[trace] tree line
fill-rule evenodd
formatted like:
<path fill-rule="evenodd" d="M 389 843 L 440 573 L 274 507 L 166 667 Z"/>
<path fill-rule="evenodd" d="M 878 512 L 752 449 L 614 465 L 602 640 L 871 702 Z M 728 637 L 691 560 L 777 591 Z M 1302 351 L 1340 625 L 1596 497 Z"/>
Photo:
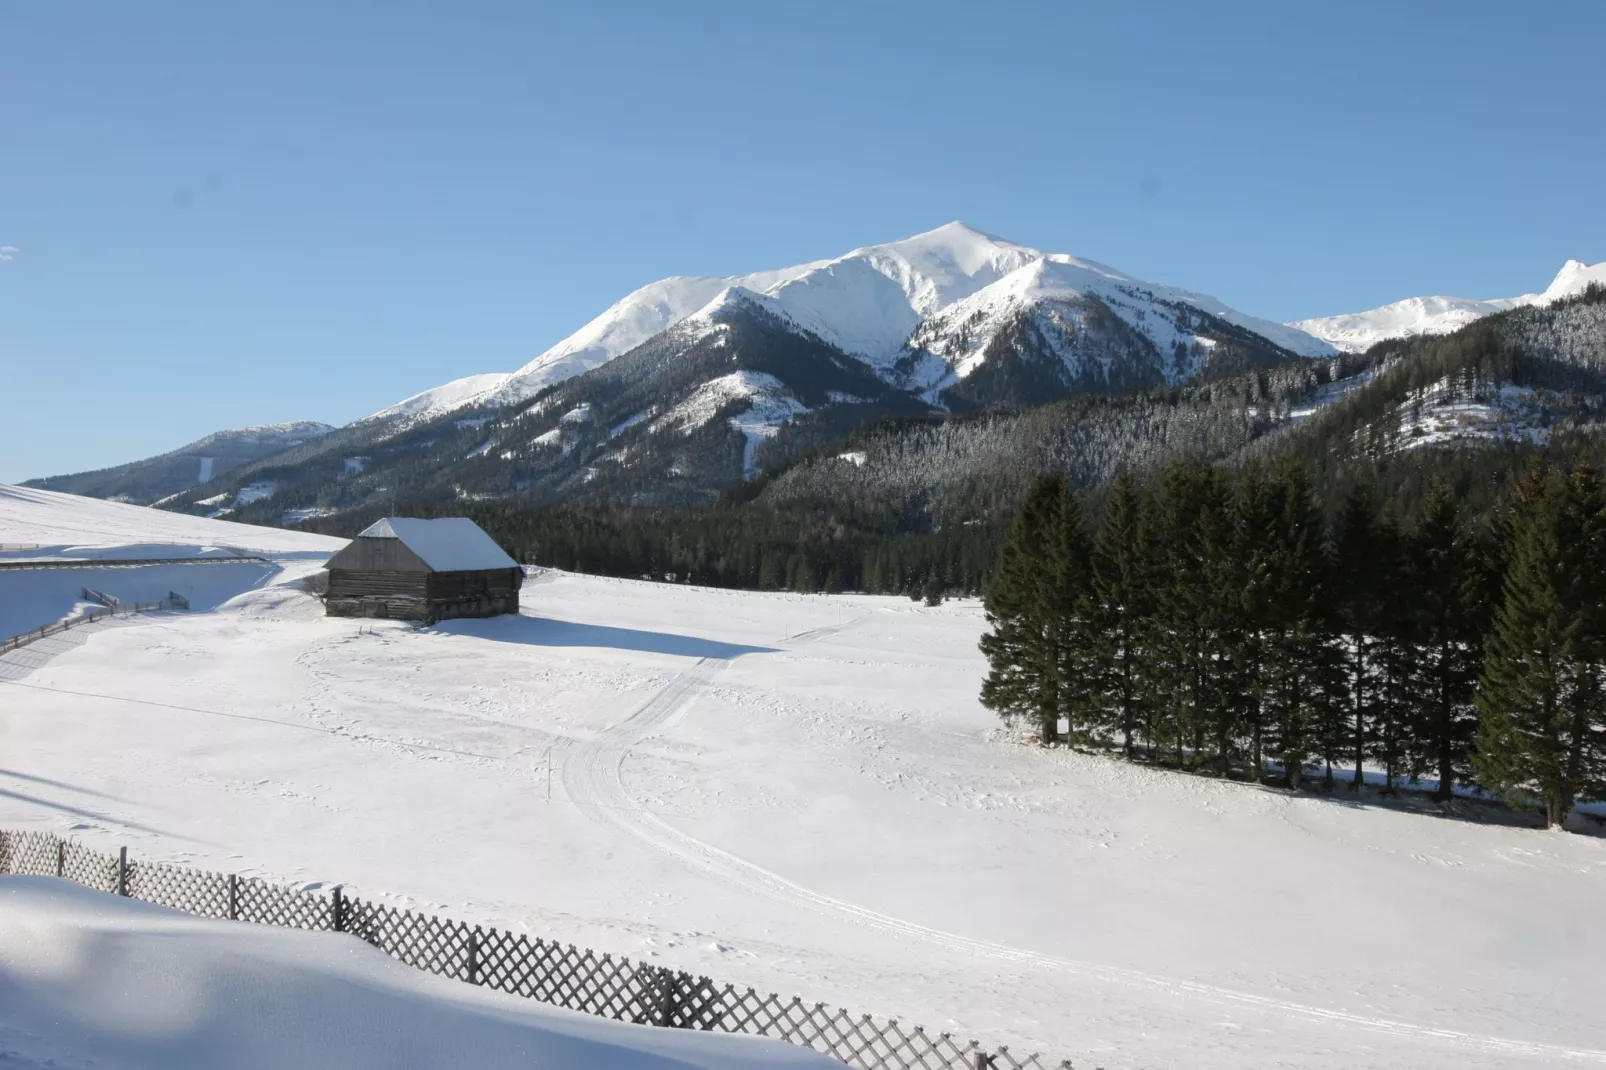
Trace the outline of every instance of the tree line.
<path fill-rule="evenodd" d="M 1357 790 L 1368 767 L 1385 774 L 1387 791 L 1404 781 L 1433 781 L 1435 798 L 1448 801 L 1457 785 L 1490 789 L 1517 805 L 1541 807 L 1549 825 L 1559 825 L 1578 797 L 1606 797 L 1606 492 L 1589 465 L 1529 469 L 1502 510 L 1472 522 L 1448 481 L 1435 481 L 1409 526 L 1372 486 L 1355 484 L 1327 521 L 1303 465 L 1288 460 L 1272 468 L 1251 464 L 1231 477 L 1217 467 L 1177 464 L 1144 485 L 1123 471 L 1108 489 L 1094 524 L 1060 472 L 1042 476 L 1027 491 L 1006 534 L 985 599 L 989 631 L 980 642 L 990 664 L 981 701 L 1007 720 L 1032 723 L 1046 743 L 1059 739 L 1215 775 L 1335 790 L 1341 778 Z"/>
<path fill-rule="evenodd" d="M 951 594 L 980 592 L 990 572 L 1006 522 L 995 520 L 961 523 L 939 530 L 909 530 L 897 517 L 875 508 L 857 508 L 851 502 L 770 504 L 746 502 L 713 507 L 687 506 L 569 505 L 544 509 L 486 503 L 455 511 L 468 514 L 520 562 L 591 574 L 740 589 L 898 594 L 935 599 Z"/>

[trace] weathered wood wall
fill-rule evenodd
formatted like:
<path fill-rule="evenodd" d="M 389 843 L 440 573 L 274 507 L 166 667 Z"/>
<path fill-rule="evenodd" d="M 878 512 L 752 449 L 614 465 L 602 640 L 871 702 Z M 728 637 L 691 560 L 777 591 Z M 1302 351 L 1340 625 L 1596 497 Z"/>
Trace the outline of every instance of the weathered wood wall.
<path fill-rule="evenodd" d="M 329 571 L 329 587 L 325 602 L 327 615 L 342 616 L 383 617 L 431 622 L 458 617 L 481 617 L 518 612 L 523 573 L 520 568 L 436 573 L 389 569 L 360 569 L 333 567 Z"/>

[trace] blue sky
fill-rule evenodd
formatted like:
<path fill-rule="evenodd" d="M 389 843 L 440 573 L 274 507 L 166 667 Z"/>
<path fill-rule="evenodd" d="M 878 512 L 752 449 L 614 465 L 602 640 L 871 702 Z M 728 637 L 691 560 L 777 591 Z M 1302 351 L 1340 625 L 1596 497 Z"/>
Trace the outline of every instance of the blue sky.
<path fill-rule="evenodd" d="M 1356 310 L 1424 292 L 1489 298 L 1542 289 L 1564 259 L 1606 260 L 1606 125 L 1601 118 L 1599 41 L 1606 40 L 1606 4 L 944 3 L 674 4 L 152 3 L 0 4 L 0 246 L 14 247 L 0 263 L 0 481 L 98 467 L 159 452 L 223 427 L 305 418 L 341 423 L 461 374 L 512 370 L 635 287 L 668 274 L 728 274 L 825 257 L 959 220 L 1014 241 L 1098 259 L 1138 276 L 1210 292 L 1244 311 L 1281 320 Z"/>

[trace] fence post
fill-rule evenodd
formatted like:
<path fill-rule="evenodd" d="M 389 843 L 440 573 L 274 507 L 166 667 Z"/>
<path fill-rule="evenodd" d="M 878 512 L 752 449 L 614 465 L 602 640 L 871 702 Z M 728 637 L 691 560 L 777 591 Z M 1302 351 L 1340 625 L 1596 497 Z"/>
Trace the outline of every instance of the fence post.
<path fill-rule="evenodd" d="M 695 983 L 691 975 L 680 971 L 661 969 L 658 973 L 660 994 L 656 1025 L 674 1028 L 677 1024 L 687 1028 L 693 1027 L 694 1023 L 689 1021 L 678 1023 L 676 1019 L 681 1017 L 683 1002 L 681 992 L 683 988 L 690 991 Z"/>
<path fill-rule="evenodd" d="M 974 1065 L 973 1070 L 993 1070 L 993 1057 L 985 1051 L 978 1049 L 974 1054 Z"/>
<path fill-rule="evenodd" d="M 479 926 L 475 927 L 469 931 L 467 952 L 466 979 L 470 984 L 479 984 Z"/>
<path fill-rule="evenodd" d="M 333 931 L 339 932 L 344 931 L 344 905 L 343 886 L 335 885 L 332 894 L 331 905 L 332 909 Z"/>
<path fill-rule="evenodd" d="M 230 874 L 228 878 L 228 920 L 238 920 L 238 875 Z"/>
<path fill-rule="evenodd" d="M 128 897 L 128 851 L 126 846 L 121 846 L 119 852 L 117 875 L 117 896 Z"/>
<path fill-rule="evenodd" d="M 65 869 L 65 853 L 66 841 L 57 838 L 57 868 L 56 877 L 63 877 Z"/>

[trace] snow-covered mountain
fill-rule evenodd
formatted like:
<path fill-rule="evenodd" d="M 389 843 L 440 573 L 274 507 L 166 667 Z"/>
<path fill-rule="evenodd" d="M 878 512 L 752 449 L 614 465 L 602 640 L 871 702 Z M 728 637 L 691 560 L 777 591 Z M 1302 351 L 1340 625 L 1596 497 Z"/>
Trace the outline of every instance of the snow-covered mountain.
<path fill-rule="evenodd" d="M 905 240 L 860 248 L 836 258 L 741 276 L 667 278 L 640 288 L 500 382 L 472 390 L 457 390 L 465 379 L 433 391 L 442 406 L 516 407 L 550 386 L 595 369 L 687 319 L 734 298 L 756 306 L 865 364 L 891 384 L 909 380 L 910 338 L 929 321 L 975 298 L 955 322 L 967 337 L 989 336 L 1024 304 L 1055 300 L 1092 298 L 1108 304 L 1139 333 L 1147 334 L 1147 318 L 1154 313 L 1173 325 L 1154 329 L 1154 343 L 1171 349 L 1176 315 L 1159 310 L 1184 304 L 1253 333 L 1290 352 L 1310 356 L 1330 355 L 1333 348 L 1295 328 L 1245 315 L 1206 295 L 1138 280 L 1093 262 L 1019 245 L 954 222 Z M 993 327 L 979 331 L 970 317 L 995 313 Z M 941 374 L 927 367 L 927 389 L 940 389 Z M 962 378 L 980 362 L 973 352 L 954 378 Z M 1177 378 L 1187 378 L 1186 361 L 1177 367 Z"/>
<path fill-rule="evenodd" d="M 1578 260 L 1568 260 L 1543 292 L 1526 294 L 1517 297 L 1482 300 L 1442 296 L 1431 296 L 1410 298 L 1367 311 L 1298 321 L 1288 325 L 1326 341 L 1345 352 L 1361 352 L 1386 339 L 1453 332 L 1482 317 L 1517 307 L 1541 305 L 1581 293 L 1592 283 L 1606 286 L 1606 262 L 1590 265 Z"/>

